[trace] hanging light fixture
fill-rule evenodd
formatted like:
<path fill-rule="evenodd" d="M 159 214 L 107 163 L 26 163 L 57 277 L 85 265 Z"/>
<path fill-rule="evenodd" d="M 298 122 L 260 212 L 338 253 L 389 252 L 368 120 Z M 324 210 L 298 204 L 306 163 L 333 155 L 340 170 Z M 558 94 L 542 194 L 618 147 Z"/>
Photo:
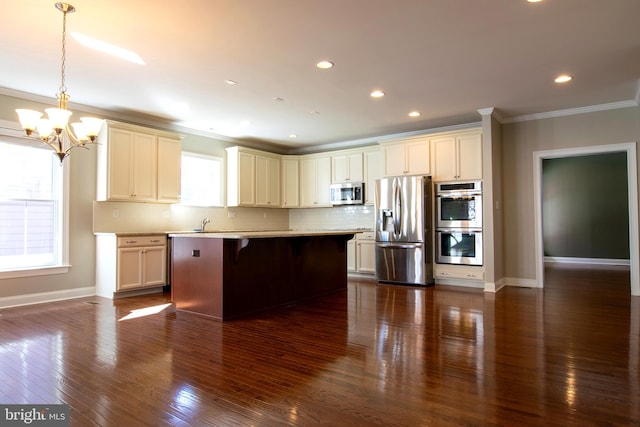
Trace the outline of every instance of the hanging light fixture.
<path fill-rule="evenodd" d="M 86 144 L 95 142 L 98 134 L 103 123 L 102 119 L 87 117 L 82 117 L 78 123 L 72 123 L 70 128 L 68 122 L 72 112 L 67 109 L 69 97 L 65 83 L 66 41 L 66 15 L 75 11 L 75 7 L 69 4 L 58 2 L 54 6 L 63 13 L 62 49 L 61 72 L 61 85 L 57 94 L 58 108 L 46 108 L 47 118 L 42 118 L 43 113 L 34 110 L 16 109 L 22 127 L 25 131 L 26 135 L 38 138 L 53 149 L 62 162 L 72 148 L 81 147 L 87 148 Z"/>

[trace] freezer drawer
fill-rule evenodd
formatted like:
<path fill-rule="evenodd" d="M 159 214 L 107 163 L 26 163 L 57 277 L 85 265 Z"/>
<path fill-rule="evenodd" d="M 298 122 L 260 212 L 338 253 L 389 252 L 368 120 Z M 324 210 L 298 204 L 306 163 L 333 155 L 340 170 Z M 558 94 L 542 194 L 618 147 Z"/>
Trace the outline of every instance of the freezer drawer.
<path fill-rule="evenodd" d="M 425 263 L 425 248 L 423 243 L 406 243 L 402 244 L 377 242 L 375 250 L 376 266 L 376 273 L 378 281 L 408 284 L 425 285 L 433 283 L 433 266 L 431 262 Z"/>

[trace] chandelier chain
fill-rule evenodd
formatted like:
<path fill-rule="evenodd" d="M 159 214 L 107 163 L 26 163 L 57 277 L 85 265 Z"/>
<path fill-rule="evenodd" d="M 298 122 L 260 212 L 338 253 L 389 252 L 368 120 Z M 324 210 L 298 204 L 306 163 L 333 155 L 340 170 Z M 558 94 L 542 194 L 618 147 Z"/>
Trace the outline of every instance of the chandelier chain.
<path fill-rule="evenodd" d="M 67 12 L 66 9 L 63 13 L 63 23 L 62 40 L 61 73 L 61 85 L 59 89 L 62 94 L 66 93 L 65 79 L 66 51 L 66 24 Z"/>

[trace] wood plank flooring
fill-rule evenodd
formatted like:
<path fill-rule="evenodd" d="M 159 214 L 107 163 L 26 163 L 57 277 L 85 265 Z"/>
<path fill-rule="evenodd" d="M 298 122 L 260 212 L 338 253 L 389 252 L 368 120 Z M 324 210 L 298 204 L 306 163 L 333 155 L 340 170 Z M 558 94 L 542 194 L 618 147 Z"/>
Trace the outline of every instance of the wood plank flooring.
<path fill-rule="evenodd" d="M 97 297 L 0 310 L 0 403 L 68 403 L 73 426 L 314 426 L 457 426 L 640 425 L 640 298 L 630 296 L 628 269 L 579 269 L 559 267 L 548 269 L 546 290 L 507 288 L 495 294 L 449 287 L 419 288 L 350 281 L 348 290 L 309 302 L 224 323 L 171 309 L 168 295 L 143 296 L 113 301 Z"/>

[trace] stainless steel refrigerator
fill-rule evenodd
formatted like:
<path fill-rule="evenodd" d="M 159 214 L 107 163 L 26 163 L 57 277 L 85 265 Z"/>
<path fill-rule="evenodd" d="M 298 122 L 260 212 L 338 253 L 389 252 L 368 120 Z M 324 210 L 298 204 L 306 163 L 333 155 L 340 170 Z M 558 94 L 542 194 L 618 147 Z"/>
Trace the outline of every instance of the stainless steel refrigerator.
<path fill-rule="evenodd" d="M 384 178 L 376 181 L 375 203 L 376 225 L 375 235 L 376 239 L 375 255 L 377 281 L 418 285 L 428 285 L 433 283 L 433 263 L 432 183 L 431 176 L 399 176 Z"/>

